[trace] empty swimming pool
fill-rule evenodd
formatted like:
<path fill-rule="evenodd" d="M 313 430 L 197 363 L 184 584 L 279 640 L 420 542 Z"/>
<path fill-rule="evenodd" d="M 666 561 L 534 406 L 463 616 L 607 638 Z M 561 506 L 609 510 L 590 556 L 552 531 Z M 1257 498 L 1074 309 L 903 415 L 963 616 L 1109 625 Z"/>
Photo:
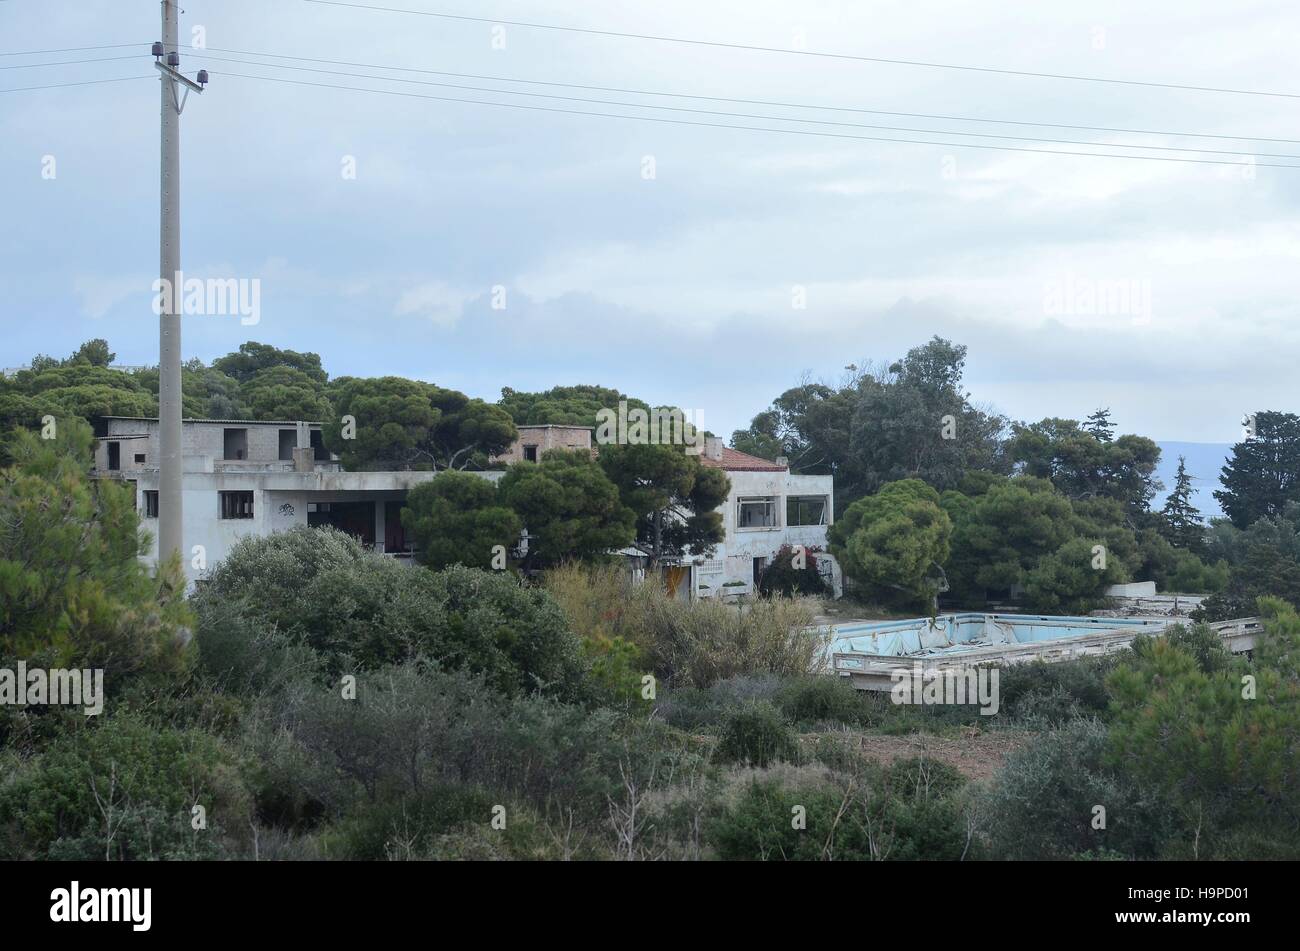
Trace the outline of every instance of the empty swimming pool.
<path fill-rule="evenodd" d="M 1130 634 L 1160 632 L 1171 624 L 1168 619 L 1107 618 L 1006 614 L 964 613 L 936 617 L 833 626 L 830 630 L 832 652 L 868 655 L 878 657 L 899 657 L 958 654 L 983 648 L 1028 644 L 1100 633 L 1123 632 Z"/>

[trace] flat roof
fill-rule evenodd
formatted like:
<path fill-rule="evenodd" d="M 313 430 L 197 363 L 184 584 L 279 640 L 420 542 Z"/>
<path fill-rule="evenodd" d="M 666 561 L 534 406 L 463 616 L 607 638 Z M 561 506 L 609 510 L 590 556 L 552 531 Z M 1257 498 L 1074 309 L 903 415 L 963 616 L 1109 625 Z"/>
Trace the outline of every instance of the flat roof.
<path fill-rule="evenodd" d="M 320 422 L 305 420 L 254 420 L 232 419 L 183 418 L 182 423 L 204 423 L 254 425 L 296 425 L 300 422 L 310 426 L 321 426 Z M 118 420 L 154 422 L 159 422 L 157 417 L 121 416 L 104 416 L 100 418 L 107 420 L 111 419 Z"/>

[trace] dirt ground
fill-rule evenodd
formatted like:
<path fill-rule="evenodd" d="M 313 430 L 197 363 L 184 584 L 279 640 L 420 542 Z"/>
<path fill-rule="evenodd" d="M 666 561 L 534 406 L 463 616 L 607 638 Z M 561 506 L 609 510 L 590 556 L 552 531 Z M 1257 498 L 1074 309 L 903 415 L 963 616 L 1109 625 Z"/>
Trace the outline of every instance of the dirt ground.
<path fill-rule="evenodd" d="M 1003 729 L 988 731 L 972 728 L 955 736 L 940 736 L 922 733 L 895 736 L 878 734 L 857 734 L 854 739 L 864 756 L 886 764 L 898 759 L 921 756 L 930 757 L 954 767 L 970 781 L 986 780 L 1002 765 L 1009 754 L 1024 745 L 1032 735 L 1027 732 Z"/>

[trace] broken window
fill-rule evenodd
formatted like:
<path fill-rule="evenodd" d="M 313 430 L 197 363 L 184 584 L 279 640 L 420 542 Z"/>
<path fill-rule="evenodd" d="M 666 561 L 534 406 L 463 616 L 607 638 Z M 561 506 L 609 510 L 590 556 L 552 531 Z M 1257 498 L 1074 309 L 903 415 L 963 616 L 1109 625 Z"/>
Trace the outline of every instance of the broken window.
<path fill-rule="evenodd" d="M 157 490 L 144 490 L 144 496 L 145 518 L 158 518 L 159 494 Z"/>
<path fill-rule="evenodd" d="M 738 503 L 737 527 L 742 529 L 753 528 L 776 527 L 778 523 L 776 519 L 776 500 L 773 496 L 763 498 L 741 498 Z"/>
<path fill-rule="evenodd" d="M 228 428 L 223 430 L 223 443 L 224 447 L 223 458 L 227 460 L 243 460 L 247 458 L 248 443 L 247 439 L 248 429 L 238 429 Z"/>
<path fill-rule="evenodd" d="M 220 498 L 220 518 L 225 519 L 252 519 L 254 512 L 254 491 L 223 491 L 218 493 Z"/>
<path fill-rule="evenodd" d="M 281 429 L 279 432 L 278 459 L 281 461 L 293 461 L 293 451 L 297 446 L 297 431 L 294 429 Z"/>
<path fill-rule="evenodd" d="M 524 461 L 534 462 L 538 462 L 538 447 L 535 445 L 525 445 L 523 448 L 523 455 Z"/>
<path fill-rule="evenodd" d="M 111 471 L 119 470 L 121 466 L 120 459 L 120 443 L 116 442 L 109 442 L 107 445 L 107 459 L 108 469 Z"/>
<path fill-rule="evenodd" d="M 827 496 L 792 496 L 787 498 L 787 526 L 827 525 Z"/>

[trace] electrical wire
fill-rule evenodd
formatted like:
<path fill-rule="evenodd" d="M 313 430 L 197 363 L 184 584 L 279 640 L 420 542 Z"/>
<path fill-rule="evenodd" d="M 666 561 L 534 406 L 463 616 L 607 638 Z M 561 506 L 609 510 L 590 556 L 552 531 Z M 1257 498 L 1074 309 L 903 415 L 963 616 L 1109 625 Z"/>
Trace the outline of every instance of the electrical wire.
<path fill-rule="evenodd" d="M 532 111 L 691 126 L 840 139 L 926 145 L 940 145 L 945 147 L 1100 158 L 1234 166 L 1241 167 L 1296 168 L 1300 165 L 1186 158 L 1167 156 L 1134 155 L 1020 147 L 874 136 L 799 129 L 781 129 L 650 116 L 639 116 L 515 103 L 489 101 L 322 83 L 276 77 L 257 76 L 232 72 L 209 70 L 215 74 L 253 80 L 392 96 L 500 107 Z"/>

